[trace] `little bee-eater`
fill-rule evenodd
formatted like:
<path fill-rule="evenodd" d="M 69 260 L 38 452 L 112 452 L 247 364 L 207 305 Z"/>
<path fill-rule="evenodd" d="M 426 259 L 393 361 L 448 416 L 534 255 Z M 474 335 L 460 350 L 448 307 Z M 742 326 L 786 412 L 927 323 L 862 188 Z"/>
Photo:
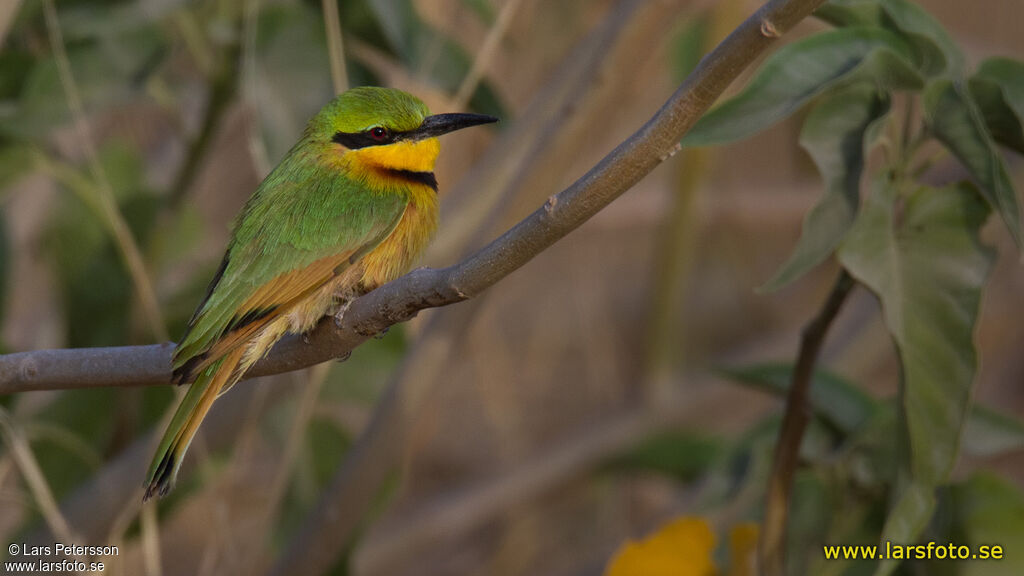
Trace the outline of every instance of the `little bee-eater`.
<path fill-rule="evenodd" d="M 336 312 L 356 297 L 406 272 L 423 250 L 438 225 L 437 183 L 433 171 L 439 148 L 438 136 L 463 128 L 498 121 L 494 117 L 475 114 L 430 114 L 426 106 L 416 97 L 395 89 L 364 87 L 351 89 L 333 100 L 311 119 L 301 139 L 259 186 L 236 221 L 225 256 L 173 355 L 173 379 L 178 384 L 192 383 L 160 442 L 147 476 L 145 498 L 165 494 L 173 487 L 180 465 L 194 435 L 216 398 L 227 390 L 286 333 L 306 333 L 324 316 Z"/>

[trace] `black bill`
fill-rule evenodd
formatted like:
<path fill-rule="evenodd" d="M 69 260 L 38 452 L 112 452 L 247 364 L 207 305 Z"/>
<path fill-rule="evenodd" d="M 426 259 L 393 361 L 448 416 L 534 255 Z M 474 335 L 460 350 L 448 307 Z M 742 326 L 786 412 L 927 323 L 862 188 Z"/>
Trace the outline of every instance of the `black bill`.
<path fill-rule="evenodd" d="M 424 139 L 436 137 L 461 129 L 478 125 L 499 122 L 498 118 L 488 115 L 468 113 L 449 113 L 429 116 L 425 118 L 418 129 L 405 133 L 405 137 L 411 139 Z"/>

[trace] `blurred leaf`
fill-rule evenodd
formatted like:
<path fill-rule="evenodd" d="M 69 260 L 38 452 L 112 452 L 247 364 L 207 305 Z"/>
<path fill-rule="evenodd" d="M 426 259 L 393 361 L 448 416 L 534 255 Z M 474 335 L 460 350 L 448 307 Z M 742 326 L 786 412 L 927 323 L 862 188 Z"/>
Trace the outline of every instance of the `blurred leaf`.
<path fill-rule="evenodd" d="M 976 73 L 969 81 L 970 94 L 978 106 L 987 127 L 995 141 L 1024 155 L 1024 95 L 1024 63 L 1007 58 L 992 58 L 983 62 Z"/>
<path fill-rule="evenodd" d="M 112 38 L 157 24 L 175 11 L 187 8 L 190 0 L 160 0 L 156 1 L 114 0 L 59 0 L 57 8 L 61 30 L 66 42 L 72 43 L 79 39 Z"/>
<path fill-rule="evenodd" d="M 936 504 L 933 486 L 919 482 L 913 482 L 904 489 L 890 512 L 883 529 L 880 541 L 880 546 L 884 546 L 886 542 L 908 545 L 914 543 L 933 515 Z M 900 560 L 885 559 L 878 563 L 874 576 L 888 576 L 899 564 Z"/>
<path fill-rule="evenodd" d="M 790 257 L 760 290 L 774 291 L 799 278 L 830 255 L 853 223 L 860 201 L 860 182 L 865 160 L 865 148 L 870 147 L 872 127 L 878 125 L 888 112 L 890 104 L 888 97 L 869 84 L 858 84 L 823 98 L 808 115 L 800 135 L 800 144 L 810 154 L 823 178 L 825 186 L 824 196 L 806 215 L 800 240 Z"/>
<path fill-rule="evenodd" d="M 141 90 L 140 74 L 153 65 L 154 57 L 163 50 L 163 38 L 154 26 L 136 30 L 107 42 L 90 42 L 68 46 L 68 60 L 86 112 L 90 113 L 126 100 L 133 93 Z M 0 114 L 0 133 L 23 138 L 38 139 L 46 136 L 52 129 L 68 122 L 70 115 L 63 87 L 60 81 L 55 58 L 47 57 L 37 61 L 22 86 L 16 105 Z"/>
<path fill-rule="evenodd" d="M 29 53 L 6 45 L 0 53 L 0 101 L 17 97 L 32 68 L 34 60 Z"/>
<path fill-rule="evenodd" d="M 0 147 L 0 192 L 4 191 L 8 186 L 27 173 L 35 168 L 35 156 L 33 150 L 26 146 L 15 145 L 6 146 Z"/>
<path fill-rule="evenodd" d="M 44 425 L 51 424 L 74 432 L 81 441 L 83 447 L 87 447 L 95 453 L 102 453 L 113 432 L 115 421 L 111 409 L 117 405 L 115 399 L 120 390 L 112 388 L 103 389 L 63 391 L 37 418 Z M 83 460 L 91 457 L 87 454 L 79 454 L 77 458 L 70 458 L 65 443 L 56 443 L 45 437 L 31 444 L 46 478 L 58 498 L 89 477 L 94 471 L 83 464 Z"/>
<path fill-rule="evenodd" d="M 1006 57 L 998 57 L 988 59 L 981 63 L 974 77 L 989 79 L 997 83 L 1004 92 L 1007 104 L 1012 107 L 1018 119 L 1024 123 L 1024 63 Z"/>
<path fill-rule="evenodd" d="M 850 435 L 867 426 L 874 426 L 879 413 L 891 404 L 892 400 L 877 400 L 852 383 L 831 372 L 819 369 L 815 374 L 810 400 L 814 413 L 835 429 Z M 975 405 L 970 408 L 962 443 L 964 451 L 974 456 L 989 457 L 1024 448 L 1024 422 L 1017 418 L 999 413 L 980 405 Z M 789 363 L 766 363 L 718 370 L 721 374 L 738 382 L 784 399 L 791 385 L 793 364 Z M 884 432 L 881 437 L 891 438 L 891 432 Z"/>
<path fill-rule="evenodd" d="M 705 52 L 709 33 L 710 23 L 708 15 L 704 14 L 688 20 L 674 38 L 672 54 L 672 65 L 675 81 L 680 82 L 688 76 L 696 67 Z"/>
<path fill-rule="evenodd" d="M 999 455 L 1024 448 L 1024 424 L 1020 419 L 999 413 L 980 405 L 973 405 L 965 430 L 963 440 L 963 448 L 967 453 L 981 457 L 989 457 Z"/>
<path fill-rule="evenodd" d="M 84 439 L 75 431 L 61 424 L 36 420 L 34 419 L 25 423 L 25 433 L 33 443 L 48 442 L 61 449 L 69 456 L 76 458 L 80 464 L 85 465 L 90 472 L 95 472 L 103 465 L 103 457 L 100 451 Z"/>
<path fill-rule="evenodd" d="M 991 80 L 975 76 L 969 80 L 968 85 L 971 97 L 976 104 L 986 126 L 994 141 L 1018 152 L 1024 154 L 1024 133 L 1021 122 L 1015 114 L 999 85 Z"/>
<path fill-rule="evenodd" d="M 968 481 L 953 488 L 952 493 L 958 524 L 973 552 L 977 553 L 979 546 L 1001 545 L 1003 558 L 984 561 L 960 562 L 961 576 L 1016 576 L 1024 573 L 1024 555 L 1019 552 L 1018 543 L 1024 542 L 1024 494 L 1010 482 L 990 472 L 981 472 L 972 476 Z"/>
<path fill-rule="evenodd" d="M 151 194 L 144 188 L 144 170 L 143 163 L 138 150 L 123 140 L 112 140 L 104 143 L 103 147 L 100 152 L 100 159 L 105 174 L 115 196 L 119 202 L 142 194 Z"/>
<path fill-rule="evenodd" d="M 855 385 L 833 373 L 818 369 L 813 376 L 810 393 L 810 402 L 814 412 L 831 426 L 845 434 L 851 434 L 867 422 L 878 407 L 878 402 Z M 739 382 L 781 397 L 787 394 L 791 384 L 793 367 L 792 363 L 766 363 L 718 370 L 724 375 Z"/>
<path fill-rule="evenodd" d="M 64 197 L 50 222 L 47 245 L 51 252 L 67 315 L 68 342 L 71 347 L 123 344 L 130 341 L 129 318 L 133 300 L 131 283 L 118 250 L 113 241 L 108 225 L 92 200 L 94 183 L 79 174 L 75 181 L 81 188 Z M 142 166 L 138 151 L 123 143 L 112 142 L 100 149 L 100 161 L 110 181 L 121 211 L 135 236 L 152 225 L 158 205 L 157 197 L 142 182 Z"/>
<path fill-rule="evenodd" d="M 939 80 L 931 83 L 926 89 L 923 97 L 925 112 L 929 126 L 938 139 L 955 155 L 977 181 L 986 200 L 999 213 L 1019 248 L 1024 248 L 1024 239 L 1022 239 L 1018 201 L 1002 158 L 986 127 L 981 113 L 973 101 L 965 92 L 962 86 L 947 80 Z"/>
<path fill-rule="evenodd" d="M 119 258 L 106 227 L 79 196 L 67 194 L 53 216 L 47 242 L 67 317 L 67 344 L 74 347 L 123 344 L 128 340 L 127 324 L 129 315 L 128 304 L 132 298 L 129 279 Z"/>
<path fill-rule="evenodd" d="M 625 453 L 609 460 L 608 467 L 613 470 L 651 470 L 661 472 L 685 481 L 692 480 L 725 453 L 721 441 L 692 432 L 676 431 L 657 435 L 642 442 Z"/>
<path fill-rule="evenodd" d="M 370 10 L 375 14 L 377 23 L 393 52 L 398 55 L 408 72 L 451 93 L 457 90 L 471 67 L 472 59 L 457 43 L 433 28 L 418 15 L 413 0 L 369 1 Z M 470 99 L 470 109 L 506 118 L 505 107 L 487 80 L 481 81 Z"/>
<path fill-rule="evenodd" d="M 887 29 L 898 33 L 913 45 L 919 70 L 930 77 L 948 73 L 955 76 L 961 76 L 964 66 L 964 56 L 947 31 L 926 11 L 916 4 L 907 0 L 832 0 L 818 8 L 814 15 L 835 27 L 846 27 L 863 26 Z"/>
<path fill-rule="evenodd" d="M 487 0 L 462 0 L 462 3 L 469 7 L 471 9 L 480 17 L 482 21 L 488 24 L 492 24 L 496 17 L 495 11 L 491 3 Z"/>
<path fill-rule="evenodd" d="M 841 83 L 866 80 L 888 88 L 919 88 L 922 81 L 913 68 L 914 56 L 911 46 L 898 36 L 885 30 L 864 28 L 847 28 L 824 32 L 782 47 L 767 59 L 748 86 L 737 96 L 719 105 L 699 120 L 682 141 L 685 146 L 703 146 L 730 142 L 748 137 L 787 117 L 816 96 Z"/>
<path fill-rule="evenodd" d="M 845 465 L 851 482 L 858 486 L 882 492 L 887 492 L 897 472 L 898 462 L 904 458 L 900 452 L 898 444 L 894 439 L 899 437 L 901 421 L 897 416 L 896 402 L 891 399 L 880 403 L 872 416 L 848 441 L 848 453 L 845 458 Z M 884 521 L 884 509 L 883 514 L 878 522 L 879 528 Z M 877 530 L 871 537 L 877 536 Z"/>
<path fill-rule="evenodd" d="M 958 45 L 936 19 L 919 5 L 908 0 L 880 0 L 886 14 L 899 30 L 903 32 L 918 50 L 920 61 L 920 69 L 930 76 L 946 74 L 956 77 L 963 75 L 964 57 Z"/>
<path fill-rule="evenodd" d="M 877 0 L 830 0 L 822 5 L 814 12 L 814 16 L 836 27 L 869 26 L 882 26 L 885 14 L 883 9 Z"/>
<path fill-rule="evenodd" d="M 903 411 L 909 438 L 913 476 L 916 481 L 934 485 L 945 480 L 955 462 L 977 363 L 972 336 L 977 316 L 981 291 L 991 268 L 994 252 L 980 243 L 977 233 L 990 211 L 966 183 L 938 189 L 906 183 L 904 188 L 882 176 L 857 220 L 838 250 L 839 260 L 856 279 L 871 289 L 881 301 L 885 322 L 897 345 L 902 366 Z"/>
<path fill-rule="evenodd" d="M 324 29 L 319 13 L 304 4 L 277 4 L 262 10 L 258 27 L 256 49 L 256 81 L 245 83 L 254 102 L 270 166 L 275 166 L 300 137 L 306 123 L 333 95 L 333 89 L 328 71 L 329 67 Z"/>
<path fill-rule="evenodd" d="M 304 444 L 278 519 L 275 523 L 275 535 L 284 541 L 301 526 L 311 506 L 315 505 L 316 499 L 322 489 L 327 486 L 352 443 L 352 438 L 332 423 L 319 418 L 312 418 L 309 423 Z"/>
<path fill-rule="evenodd" d="M 830 521 L 836 505 L 833 491 L 829 489 L 827 477 L 820 471 L 813 468 L 796 469 L 793 481 L 791 507 L 787 525 L 786 546 L 787 574 L 809 574 L 806 565 L 813 555 L 807 553 L 809 549 L 821 550 L 820 546 L 824 545 Z"/>
<path fill-rule="evenodd" d="M 416 13 L 412 0 L 370 0 L 368 4 L 376 16 L 379 24 L 389 42 L 395 51 L 411 62 L 421 37 L 422 28 L 425 26 Z"/>

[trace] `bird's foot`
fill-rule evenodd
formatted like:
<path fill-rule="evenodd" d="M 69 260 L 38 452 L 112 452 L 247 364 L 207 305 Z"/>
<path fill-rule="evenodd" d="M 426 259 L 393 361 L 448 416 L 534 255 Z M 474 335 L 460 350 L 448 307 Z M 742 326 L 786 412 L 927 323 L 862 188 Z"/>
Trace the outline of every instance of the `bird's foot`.
<path fill-rule="evenodd" d="M 387 326 L 389 327 L 386 327 L 380 332 L 374 335 L 374 339 L 379 340 L 383 339 L 388 332 L 391 326 Z"/>
<path fill-rule="evenodd" d="M 334 320 L 336 327 L 340 329 L 342 326 L 344 316 L 353 301 L 347 299 L 340 302 L 338 310 L 334 313 Z"/>

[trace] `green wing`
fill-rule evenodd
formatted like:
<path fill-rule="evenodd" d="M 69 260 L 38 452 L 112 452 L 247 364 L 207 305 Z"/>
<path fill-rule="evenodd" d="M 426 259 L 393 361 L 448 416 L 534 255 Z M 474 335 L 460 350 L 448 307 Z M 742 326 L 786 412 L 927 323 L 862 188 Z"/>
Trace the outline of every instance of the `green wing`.
<path fill-rule="evenodd" d="M 244 343 L 247 332 L 283 313 L 306 295 L 322 286 L 384 240 L 395 229 L 405 210 L 408 200 L 400 193 L 371 191 L 359 182 L 338 174 L 324 176 L 325 169 L 314 164 L 297 148 L 267 178 L 249 201 L 236 223 L 232 238 L 220 268 L 175 352 L 174 359 L 175 379 L 180 382 L 189 381 L 196 366 L 217 360 L 207 354 L 217 342 L 231 344 L 226 348 L 218 345 L 217 357 L 234 348 L 233 339 Z"/>

